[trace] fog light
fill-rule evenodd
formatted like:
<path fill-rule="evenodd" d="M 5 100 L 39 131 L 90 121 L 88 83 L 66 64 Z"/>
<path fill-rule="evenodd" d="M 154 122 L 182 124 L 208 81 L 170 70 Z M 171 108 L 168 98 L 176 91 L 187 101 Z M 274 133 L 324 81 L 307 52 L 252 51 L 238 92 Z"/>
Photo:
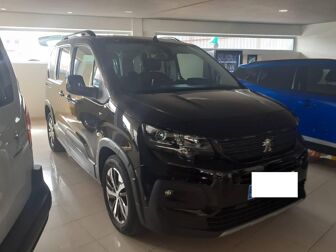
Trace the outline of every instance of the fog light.
<path fill-rule="evenodd" d="M 166 190 L 164 193 L 166 197 L 171 197 L 173 195 L 174 191 L 172 190 Z"/>

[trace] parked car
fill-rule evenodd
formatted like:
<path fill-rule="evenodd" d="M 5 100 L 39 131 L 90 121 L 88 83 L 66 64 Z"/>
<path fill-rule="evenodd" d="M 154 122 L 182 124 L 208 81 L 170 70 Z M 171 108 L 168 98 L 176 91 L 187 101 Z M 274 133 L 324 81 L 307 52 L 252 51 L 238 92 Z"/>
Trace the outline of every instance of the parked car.
<path fill-rule="evenodd" d="M 19 91 L 16 78 L 11 65 L 0 39 L 0 251 L 5 252 L 24 252 L 33 250 L 42 232 L 47 221 L 51 204 L 51 195 L 49 190 L 43 179 L 42 170 L 41 166 L 34 165 L 33 161 L 32 148 L 31 127 L 29 115 L 23 99 Z"/>
<path fill-rule="evenodd" d="M 106 36 L 96 36 L 90 30 L 66 37 L 56 45 L 51 57 L 47 82 L 45 114 L 48 125 L 48 133 L 51 150 L 56 151 L 65 151 L 102 185 L 106 206 L 112 222 L 121 233 L 135 235 L 141 226 L 160 232 L 218 235 L 266 216 L 305 197 L 304 185 L 307 171 L 307 152 L 296 129 L 297 122 L 290 112 L 268 99 L 253 93 L 241 85 L 220 65 L 210 56 L 198 47 L 170 39 Z M 297 171 L 299 175 L 298 187 L 299 197 L 279 199 L 251 199 L 249 192 L 251 181 L 251 171 Z"/>
<path fill-rule="evenodd" d="M 309 148 L 327 154 L 336 155 L 336 117 L 334 116 L 336 112 L 336 60 L 320 59 L 302 59 L 298 60 L 283 60 L 258 62 L 241 66 L 235 73 L 235 76 L 247 87 L 252 90 L 275 100 L 286 106 L 299 120 L 299 129 Z"/>

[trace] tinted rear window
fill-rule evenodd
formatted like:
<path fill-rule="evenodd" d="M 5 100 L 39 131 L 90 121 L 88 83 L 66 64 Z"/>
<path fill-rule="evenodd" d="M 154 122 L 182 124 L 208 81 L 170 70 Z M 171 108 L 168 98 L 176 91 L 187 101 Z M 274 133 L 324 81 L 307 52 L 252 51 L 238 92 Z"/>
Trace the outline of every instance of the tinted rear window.
<path fill-rule="evenodd" d="M 328 65 L 316 65 L 314 66 L 302 67 L 298 73 L 298 77 L 297 79 L 298 85 L 300 89 L 309 93 L 332 96 L 336 96 L 336 66 Z"/>
<path fill-rule="evenodd" d="M 266 67 L 261 69 L 259 77 L 259 84 L 266 87 L 277 89 L 281 89 L 288 90 L 293 88 L 294 84 L 293 82 L 296 69 L 295 67 L 283 66 L 279 66 L 277 67 Z"/>
<path fill-rule="evenodd" d="M 3 106 L 4 106 L 12 102 L 13 100 L 13 89 L 10 76 L 8 67 L 3 58 L 3 56 L 0 52 L 0 107 Z"/>

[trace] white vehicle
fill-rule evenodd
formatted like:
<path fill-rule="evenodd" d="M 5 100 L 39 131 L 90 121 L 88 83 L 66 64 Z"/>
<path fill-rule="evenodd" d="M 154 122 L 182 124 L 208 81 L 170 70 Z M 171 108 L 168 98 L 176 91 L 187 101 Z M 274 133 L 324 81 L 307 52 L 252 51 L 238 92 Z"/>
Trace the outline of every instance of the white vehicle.
<path fill-rule="evenodd" d="M 32 251 L 34 248 L 43 230 L 48 218 L 51 205 L 51 196 L 50 191 L 43 179 L 42 170 L 41 166 L 34 166 L 33 161 L 29 114 L 25 107 L 23 99 L 19 91 L 16 78 L 5 50 L 0 39 L 0 252 Z"/>

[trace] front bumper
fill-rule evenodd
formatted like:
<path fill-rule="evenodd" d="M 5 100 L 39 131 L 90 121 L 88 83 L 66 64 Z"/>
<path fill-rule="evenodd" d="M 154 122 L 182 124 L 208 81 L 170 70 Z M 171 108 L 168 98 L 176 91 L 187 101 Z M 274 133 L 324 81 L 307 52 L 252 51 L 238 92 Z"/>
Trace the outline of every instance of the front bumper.
<path fill-rule="evenodd" d="M 233 170 L 225 172 L 205 171 L 200 172 L 201 176 L 207 177 L 206 181 L 211 183 L 201 183 L 202 180 L 189 182 L 180 178 L 175 180 L 169 178 L 165 179 L 157 179 L 154 184 L 148 199 L 148 203 L 144 210 L 145 224 L 148 228 L 154 231 L 159 232 L 175 234 L 179 233 L 184 234 L 207 236 L 218 236 L 223 233 L 237 228 L 279 211 L 300 200 L 305 198 L 305 191 L 304 186 L 307 173 L 306 153 L 294 153 L 278 160 L 274 160 L 267 163 L 247 168 Z M 298 172 L 299 178 L 298 184 L 299 190 L 299 198 L 291 198 L 257 199 L 248 200 L 248 189 L 251 182 L 251 171 L 280 171 L 287 172 L 294 171 Z"/>
<path fill-rule="evenodd" d="M 32 173 L 32 190 L 31 195 L 26 204 L 20 215 L 12 228 L 0 246 L 0 251 L 7 252 L 26 252 L 32 251 L 37 243 L 42 232 L 45 226 L 48 219 L 49 213 L 51 206 L 51 195 L 50 191 L 48 187 L 43 180 L 42 167 L 38 166 L 35 166 Z"/>
<path fill-rule="evenodd" d="M 187 185 L 181 182 L 163 181 L 157 181 L 153 190 L 151 199 L 148 207 L 145 212 L 146 214 L 147 225 L 152 231 L 175 234 L 178 233 L 207 236 L 218 236 L 224 232 L 268 215 L 296 202 L 301 199 L 305 198 L 304 180 L 299 183 L 299 198 L 269 199 L 257 199 L 247 200 L 248 189 L 248 185 L 228 185 L 216 188 L 207 188 L 206 186 L 194 185 Z M 167 196 L 167 191 L 174 192 L 171 195 Z"/>

